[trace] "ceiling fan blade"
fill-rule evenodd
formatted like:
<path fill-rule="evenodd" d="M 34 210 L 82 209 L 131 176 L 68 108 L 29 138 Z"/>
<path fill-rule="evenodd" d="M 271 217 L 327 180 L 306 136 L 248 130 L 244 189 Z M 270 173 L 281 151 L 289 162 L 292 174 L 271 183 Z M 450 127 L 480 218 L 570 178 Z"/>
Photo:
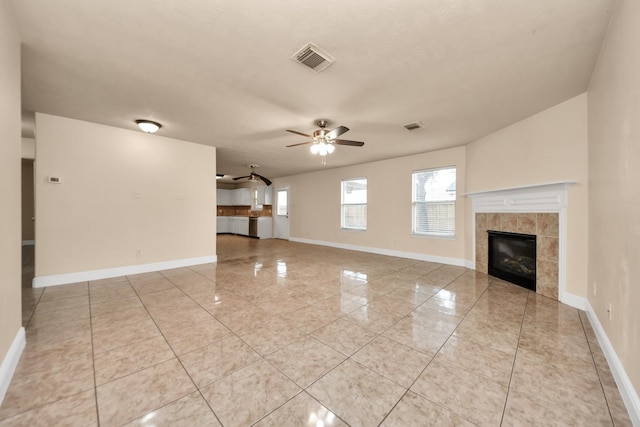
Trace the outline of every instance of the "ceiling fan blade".
<path fill-rule="evenodd" d="M 306 134 L 298 131 L 292 130 L 288 130 L 288 129 L 285 131 L 289 132 L 303 136 L 310 138 L 314 138 L 312 137 L 314 136 Z"/>
<path fill-rule="evenodd" d="M 273 183 L 270 180 L 256 173 L 253 174 L 260 179 L 268 186 L 269 186 Z"/>
<path fill-rule="evenodd" d="M 315 141 L 306 141 L 308 142 L 299 143 L 286 146 L 287 147 L 293 147 L 303 145 L 310 144 L 314 142 Z"/>
<path fill-rule="evenodd" d="M 334 129 L 326 134 L 324 138 L 330 139 L 334 139 L 345 133 L 350 129 L 344 126 L 338 126 L 340 127 Z"/>
<path fill-rule="evenodd" d="M 332 141 L 332 142 L 337 145 L 341 145 L 354 146 L 360 147 L 364 145 L 365 143 L 360 141 L 356 141 L 339 139 L 336 139 Z"/>
<path fill-rule="evenodd" d="M 232 179 L 234 180 L 238 180 L 248 178 L 250 178 L 250 176 L 241 176 L 243 177 L 238 177 Z"/>

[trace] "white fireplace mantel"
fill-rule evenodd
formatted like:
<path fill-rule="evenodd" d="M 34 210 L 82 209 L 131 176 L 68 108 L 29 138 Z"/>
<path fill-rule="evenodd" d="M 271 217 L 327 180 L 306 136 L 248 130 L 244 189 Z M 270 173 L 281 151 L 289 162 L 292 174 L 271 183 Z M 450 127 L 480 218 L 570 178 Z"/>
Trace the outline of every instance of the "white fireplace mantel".
<path fill-rule="evenodd" d="M 584 309 L 584 300 L 566 292 L 567 258 L 567 195 L 569 187 L 577 183 L 573 181 L 561 181 L 535 185 L 476 192 L 464 194 L 472 199 L 472 230 L 476 230 L 475 218 L 477 213 L 490 212 L 499 213 L 522 212 L 550 212 L 559 214 L 558 291 L 558 297 L 560 301 L 577 308 Z M 474 270 L 476 256 L 475 252 L 476 244 L 474 231 L 473 236 L 473 266 Z"/>
<path fill-rule="evenodd" d="M 562 181 L 556 182 L 512 188 L 501 189 L 468 193 L 465 195 L 472 199 L 472 209 L 474 213 L 479 212 L 559 212 L 563 209 L 566 209 L 567 191 L 570 186 L 576 183 L 575 181 Z"/>

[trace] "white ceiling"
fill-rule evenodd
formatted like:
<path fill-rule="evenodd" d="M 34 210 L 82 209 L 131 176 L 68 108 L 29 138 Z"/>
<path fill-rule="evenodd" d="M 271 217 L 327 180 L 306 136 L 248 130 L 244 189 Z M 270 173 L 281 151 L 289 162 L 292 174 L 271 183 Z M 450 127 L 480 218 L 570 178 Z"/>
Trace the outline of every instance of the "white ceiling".
<path fill-rule="evenodd" d="M 323 1 L 169 0 L 142 1 L 120 0 L 10 0 L 23 42 L 22 61 L 23 110 L 37 111 L 135 130 L 135 119 L 148 118 L 162 123 L 161 135 L 218 147 L 218 173 L 247 175 L 246 163 L 261 163 L 260 174 L 272 178 L 330 167 L 343 166 L 462 145 L 586 91 L 615 0 L 327 0 Z M 343 124 L 352 130 L 341 138 L 366 141 L 364 148 L 338 146 L 325 165 L 305 147 L 284 148 L 306 139 L 284 131 L 289 128 L 311 134 L 318 118 L 330 119 L 329 129 Z M 331 54 L 337 61 L 319 74 L 289 59 L 292 55 L 310 40 Z M 404 129 L 403 124 L 420 120 L 426 127 L 413 133 Z"/>

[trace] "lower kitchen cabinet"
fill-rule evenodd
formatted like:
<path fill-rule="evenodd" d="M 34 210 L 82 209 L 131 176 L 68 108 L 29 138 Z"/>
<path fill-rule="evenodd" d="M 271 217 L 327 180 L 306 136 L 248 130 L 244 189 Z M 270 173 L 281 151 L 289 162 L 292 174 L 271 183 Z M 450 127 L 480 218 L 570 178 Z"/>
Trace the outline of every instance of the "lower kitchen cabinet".
<path fill-rule="evenodd" d="M 260 217 L 258 220 L 258 238 L 263 239 L 272 238 L 272 217 Z"/>
<path fill-rule="evenodd" d="M 218 218 L 217 216 L 217 234 L 231 233 L 230 232 L 230 223 L 229 219 L 230 217 L 223 216 L 219 216 Z"/>
<path fill-rule="evenodd" d="M 249 230 L 249 217 L 225 216 L 217 216 L 217 234 L 224 234 L 228 233 L 237 235 L 248 236 Z M 262 239 L 272 238 L 272 217 L 260 217 L 258 220 L 258 237 Z"/>

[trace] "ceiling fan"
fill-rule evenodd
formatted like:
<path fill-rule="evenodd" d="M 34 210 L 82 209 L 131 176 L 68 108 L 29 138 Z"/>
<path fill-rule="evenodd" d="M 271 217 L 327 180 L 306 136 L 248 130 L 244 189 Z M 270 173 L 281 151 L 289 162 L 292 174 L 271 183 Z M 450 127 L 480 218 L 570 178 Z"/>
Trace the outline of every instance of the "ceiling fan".
<path fill-rule="evenodd" d="M 252 182 L 257 182 L 261 180 L 268 186 L 272 185 L 272 181 L 254 172 L 254 169 L 258 168 L 261 166 L 257 164 L 247 164 L 246 166 L 250 168 L 251 170 L 250 175 L 246 176 L 238 177 L 232 179 L 235 180 L 247 179 Z"/>
<path fill-rule="evenodd" d="M 310 151 L 314 154 L 318 154 L 324 156 L 333 152 L 335 148 L 335 145 L 343 145 L 359 147 L 363 146 L 365 142 L 340 139 L 336 139 L 350 129 L 344 126 L 340 126 L 330 131 L 326 130 L 327 120 L 320 119 L 315 123 L 320 129 L 315 130 L 312 135 L 306 134 L 298 131 L 286 129 L 287 131 L 296 134 L 313 139 L 310 141 L 289 145 L 286 147 L 292 147 L 309 144 L 313 144 Z"/>

